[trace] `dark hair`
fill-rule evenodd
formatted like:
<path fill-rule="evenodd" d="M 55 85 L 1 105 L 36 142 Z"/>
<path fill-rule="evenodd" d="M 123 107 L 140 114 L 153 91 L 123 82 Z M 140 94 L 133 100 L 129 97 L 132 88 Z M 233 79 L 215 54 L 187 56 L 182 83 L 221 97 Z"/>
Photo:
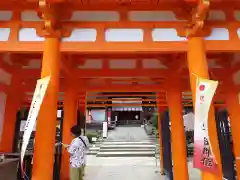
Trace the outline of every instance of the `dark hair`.
<path fill-rule="evenodd" d="M 76 136 L 80 136 L 81 134 L 81 130 L 80 126 L 75 125 L 75 127 L 74 125 L 71 129 L 71 133 L 75 135 Z"/>

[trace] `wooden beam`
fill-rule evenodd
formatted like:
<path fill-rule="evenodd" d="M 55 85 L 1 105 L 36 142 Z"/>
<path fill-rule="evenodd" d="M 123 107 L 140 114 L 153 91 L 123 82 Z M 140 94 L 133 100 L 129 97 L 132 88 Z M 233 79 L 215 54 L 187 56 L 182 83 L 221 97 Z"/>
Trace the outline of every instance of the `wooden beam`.
<path fill-rule="evenodd" d="M 75 77 L 84 78 L 105 78 L 124 77 L 130 77 L 134 78 L 139 77 L 139 78 L 144 77 L 165 77 L 169 75 L 169 74 L 173 72 L 166 69 L 75 69 L 71 70 Z M 27 77 L 29 76 L 37 78 L 40 77 L 40 69 L 36 70 L 37 69 L 23 69 L 21 73 L 23 77 Z"/>
<path fill-rule="evenodd" d="M 147 107 L 154 107 L 157 105 L 155 104 L 145 104 L 147 105 L 143 104 L 130 104 L 130 106 L 137 107 L 137 106 L 140 107 L 138 106 Z M 109 104 L 92 104 L 91 105 L 87 105 L 85 106 L 89 108 L 92 107 L 109 107 Z M 24 102 L 26 107 L 30 107 L 31 103 L 32 102 L 26 101 Z M 225 104 L 214 104 L 215 107 L 225 107 Z M 183 104 L 183 107 L 192 107 L 192 104 Z M 161 104 L 158 105 L 160 106 L 167 107 L 169 106 L 165 103 L 161 103 Z M 122 107 L 125 105 L 116 105 L 118 106 L 113 106 L 115 107 L 119 106 Z M 83 104 L 79 104 L 79 106 L 83 106 Z M 60 100 L 59 102 L 61 102 Z M 60 106 L 62 106 L 61 104 Z"/>
<path fill-rule="evenodd" d="M 135 84 L 135 82 L 139 83 L 143 83 L 156 82 L 163 82 L 167 79 L 163 78 L 152 78 L 148 79 L 147 77 L 146 79 L 144 78 L 139 79 L 141 78 L 130 78 L 128 79 L 124 78 L 122 79 L 111 79 L 112 82 L 125 82 L 129 83 L 127 82 L 131 83 L 134 82 Z"/>
<path fill-rule="evenodd" d="M 96 100 L 87 99 L 88 104 L 89 103 L 92 102 L 90 103 L 99 102 L 114 102 L 112 103 L 116 102 L 120 102 L 118 101 L 125 102 L 132 102 L 136 101 L 147 102 L 156 102 L 157 100 L 155 99 L 129 99 L 125 98 L 127 99 L 96 99 L 98 100 L 94 99 Z M 192 102 L 192 100 L 183 99 L 182 102 Z M 166 98 L 162 99 L 159 100 L 160 101 L 164 101 L 165 103 L 166 99 Z M 85 102 L 86 101 L 82 99 L 78 100 L 81 102 Z M 127 106 L 127 103 L 126 104 Z"/>
<path fill-rule="evenodd" d="M 95 78 L 99 79 L 106 78 L 122 78 L 126 77 L 133 78 L 165 78 L 169 76 L 170 74 L 175 73 L 175 71 L 168 69 L 144 69 L 140 68 L 130 69 L 78 69 L 76 68 L 72 70 L 73 75 L 76 77 L 84 79 L 87 81 L 87 78 Z M 22 77 L 40 78 L 40 69 L 22 69 L 20 73 Z M 212 73 L 216 73 L 218 75 L 225 74 L 223 73 L 228 72 L 229 68 L 212 68 L 208 70 Z M 188 76 L 188 70 L 184 69 L 179 75 L 180 76 Z M 115 81 L 114 79 L 111 81 Z"/>
<path fill-rule="evenodd" d="M 109 106 L 112 107 L 125 107 L 123 106 L 132 107 L 130 106 L 134 107 L 138 107 L 136 106 L 141 107 L 152 107 L 157 105 L 152 103 L 151 104 L 147 104 L 135 103 L 127 104 L 115 103 L 113 104 L 87 104 L 87 106 L 94 107 L 104 106 L 105 107 Z M 162 102 L 164 103 L 160 103 L 160 105 L 166 105 L 166 102 Z M 80 105 L 81 107 L 81 104 Z"/>
<path fill-rule="evenodd" d="M 63 8 L 67 11 L 75 10 L 85 11 L 83 10 L 92 11 L 115 11 L 119 10 L 120 7 L 122 7 L 122 1 L 91 1 L 90 5 L 88 0 L 82 0 L 80 1 L 73 1 L 65 3 L 63 3 Z M 184 8 L 187 4 L 183 1 L 168 1 L 152 0 L 150 1 L 133 1 L 132 0 L 130 4 L 125 4 L 128 10 L 135 11 L 145 11 L 150 10 L 154 11 L 163 10 L 179 10 L 179 8 Z M 21 10 L 35 10 L 39 7 L 37 1 L 27 1 L 27 4 L 24 0 L 20 1 L 21 0 L 17 1 L 0 1 L 0 10 L 16 10 L 16 6 L 17 7 L 21 8 Z M 211 9 L 216 10 L 223 9 L 239 9 L 240 7 L 239 3 L 236 1 L 232 1 L 228 0 L 230 1 L 212 1 L 211 4 Z M 53 0 L 56 1 L 63 1 L 61 0 Z M 14 7 L 13 5 L 14 2 Z"/>
<path fill-rule="evenodd" d="M 133 77 L 131 78 L 137 77 L 141 78 L 142 77 L 164 77 L 168 76 L 172 72 L 166 69 L 107 69 L 109 70 L 101 69 L 91 70 L 75 69 L 75 75 L 82 78 L 90 78 L 88 77 L 95 78 L 100 78 L 98 77 L 106 78 L 113 77 L 111 78 L 118 77 Z"/>
<path fill-rule="evenodd" d="M 123 102 L 127 102 L 140 101 L 145 102 L 156 101 L 156 99 L 150 99 L 134 98 L 126 98 L 110 99 L 89 99 L 88 97 L 87 102 L 115 102 L 115 101 L 119 102 L 119 101 Z M 82 100 L 78 100 L 81 102 L 85 102 L 85 100 L 81 99 Z"/>
<path fill-rule="evenodd" d="M 163 85 L 121 85 L 103 86 L 95 86 L 85 85 L 79 87 L 79 92 L 127 92 L 125 93 L 130 92 L 166 92 L 166 87 Z M 26 86 L 24 90 L 26 91 L 24 92 L 33 92 L 34 88 L 35 87 L 30 86 Z M 61 91 L 62 91 L 64 86 L 61 85 L 60 90 Z"/>
<path fill-rule="evenodd" d="M 130 106 L 134 107 L 138 107 L 136 106 L 143 107 L 157 107 L 157 104 L 131 104 L 127 105 L 121 104 L 110 104 L 112 105 L 106 104 L 88 104 L 85 106 L 90 107 L 106 107 L 110 106 L 115 107 L 125 107 L 123 106 L 132 107 Z M 225 107 L 225 104 L 214 104 L 215 107 Z M 162 106 L 166 107 L 168 106 L 167 103 L 161 103 L 159 104 L 158 105 L 158 106 Z M 184 107 L 192 107 L 192 104 L 183 104 Z M 80 105 L 81 107 L 81 104 Z"/>
<path fill-rule="evenodd" d="M 112 98 L 117 97 L 127 97 L 125 96 L 132 97 L 145 97 L 143 96 L 150 97 L 156 97 L 156 94 L 126 94 L 128 93 L 124 94 L 100 94 L 102 95 L 91 94 L 91 92 L 88 92 L 87 95 L 89 97 L 97 96 L 102 97 L 114 97 Z M 163 96 L 160 97 L 165 96 L 165 93 L 159 93 Z"/>
<path fill-rule="evenodd" d="M 86 42 L 82 43 L 78 42 L 61 42 L 61 52 L 74 53 L 88 53 L 99 54 L 103 55 L 106 53 L 121 53 L 132 54 L 136 53 L 141 54 L 149 53 L 151 54 L 164 53 L 183 52 L 187 52 L 188 48 L 187 45 L 187 41 L 174 42 L 168 41 L 163 42 L 153 42 L 149 43 L 131 42 L 123 42 L 107 43 L 109 42 L 102 43 Z M 31 53 L 39 53 L 43 52 L 43 42 L 30 42 L 26 43 L 22 42 L 14 43 L 8 42 L 4 43 L 0 42 L 0 52 L 10 52 L 14 53 L 18 52 Z M 206 43 L 206 51 L 211 52 L 236 52 L 240 51 L 240 41 L 232 40 L 217 40 L 219 41 L 211 40 L 207 40 Z"/>

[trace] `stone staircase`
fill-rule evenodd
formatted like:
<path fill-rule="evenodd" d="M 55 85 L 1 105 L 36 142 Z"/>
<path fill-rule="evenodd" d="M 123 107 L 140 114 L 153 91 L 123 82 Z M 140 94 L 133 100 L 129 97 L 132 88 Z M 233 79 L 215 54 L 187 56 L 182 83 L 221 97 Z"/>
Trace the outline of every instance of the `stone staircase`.
<path fill-rule="evenodd" d="M 101 142 L 99 142 L 90 148 L 88 154 L 91 155 L 95 155 L 98 157 L 154 157 L 155 155 L 155 141 L 153 137 L 148 136 L 143 128 L 139 127 L 118 127 L 114 130 L 109 132 L 107 139 L 106 139 Z"/>
<path fill-rule="evenodd" d="M 99 152 L 101 144 L 103 143 L 101 142 L 97 142 L 93 144 L 92 144 L 88 150 L 87 155 L 97 155 L 98 151 Z"/>
<path fill-rule="evenodd" d="M 140 142 L 132 141 L 133 142 L 127 141 L 111 141 L 106 141 L 108 142 L 103 142 L 99 149 L 99 152 L 95 155 L 98 157 L 154 157 L 155 151 L 155 145 L 149 141 L 138 141 Z"/>

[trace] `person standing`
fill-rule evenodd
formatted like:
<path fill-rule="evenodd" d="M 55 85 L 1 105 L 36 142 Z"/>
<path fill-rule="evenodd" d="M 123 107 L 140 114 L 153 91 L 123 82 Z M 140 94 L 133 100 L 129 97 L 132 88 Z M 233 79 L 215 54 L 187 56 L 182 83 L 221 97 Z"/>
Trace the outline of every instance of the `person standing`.
<path fill-rule="evenodd" d="M 75 138 L 72 141 L 70 145 L 63 144 L 64 147 L 67 148 L 67 149 L 70 154 L 70 180 L 83 180 L 84 173 L 84 169 L 86 162 L 86 152 L 89 146 L 89 141 L 87 137 L 82 135 L 81 128 L 78 126 L 74 126 L 71 128 L 71 132 Z"/>

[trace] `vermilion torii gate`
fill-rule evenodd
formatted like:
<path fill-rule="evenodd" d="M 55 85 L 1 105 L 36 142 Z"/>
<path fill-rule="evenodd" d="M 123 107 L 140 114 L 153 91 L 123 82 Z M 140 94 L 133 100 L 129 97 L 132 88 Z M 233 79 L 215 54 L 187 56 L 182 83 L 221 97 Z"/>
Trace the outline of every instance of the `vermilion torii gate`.
<path fill-rule="evenodd" d="M 11 152 L 15 120 L 15 113 L 31 95 L 33 91 L 38 78 L 51 75 L 50 83 L 38 117 L 32 180 L 51 180 L 52 178 L 56 116 L 57 105 L 59 92 L 64 92 L 64 104 L 65 118 L 63 130 L 63 141 L 69 143 L 72 137 L 69 132 L 70 127 L 75 123 L 78 100 L 85 97 L 86 92 L 158 92 L 157 106 L 168 106 L 170 110 L 170 116 L 172 120 L 172 140 L 174 168 L 174 179 L 188 180 L 188 173 L 185 142 L 182 118 L 182 92 L 190 91 L 195 92 L 195 75 L 205 78 L 215 79 L 221 82 L 214 101 L 224 100 L 231 118 L 235 157 L 240 157 L 240 143 L 237 136 L 240 126 L 238 119 L 239 105 L 238 101 L 239 63 L 240 38 L 239 31 L 239 16 L 240 3 L 236 0 L 229 1 L 212 0 L 210 7 L 209 1 L 171 0 L 145 0 L 141 1 L 135 0 L 114 1 L 88 0 L 75 1 L 67 0 L 17 0 L 0 1 L 0 38 L 1 66 L 0 87 L 3 97 L 7 96 L 2 119 L 2 132 L 0 144 L 0 152 Z M 209 113 L 209 131 L 214 153 L 218 161 L 219 175 L 202 172 L 202 180 L 214 180 L 221 179 L 221 164 L 216 129 L 213 104 Z M 68 179 L 68 156 L 64 150 L 61 174 L 62 179 Z M 236 164 L 238 173 L 240 171 L 240 164 L 237 159 Z M 193 92 L 193 103 L 195 98 Z"/>

